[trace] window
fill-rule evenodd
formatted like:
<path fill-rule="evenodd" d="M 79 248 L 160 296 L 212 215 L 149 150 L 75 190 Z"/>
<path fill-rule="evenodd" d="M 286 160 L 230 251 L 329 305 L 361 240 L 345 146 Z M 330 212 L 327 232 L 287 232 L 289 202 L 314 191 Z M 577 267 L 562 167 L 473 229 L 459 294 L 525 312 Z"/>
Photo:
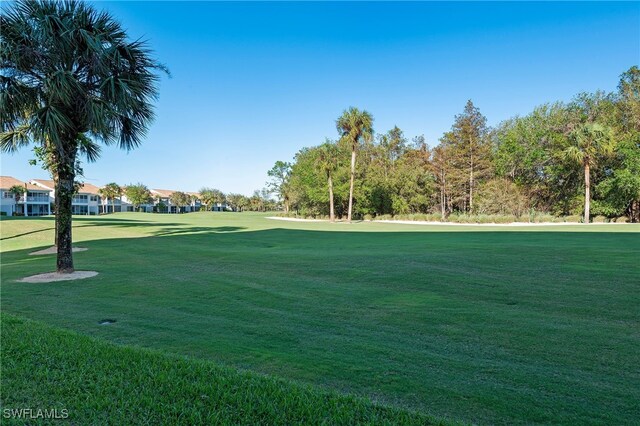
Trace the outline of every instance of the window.
<path fill-rule="evenodd" d="M 11 192 L 7 191 L 4 191 L 3 194 L 3 198 L 14 198 L 14 196 Z"/>
<path fill-rule="evenodd" d="M 73 205 L 72 208 L 72 214 L 75 215 L 84 215 L 88 214 L 88 206 L 84 205 Z"/>
<path fill-rule="evenodd" d="M 99 201 L 98 196 L 94 195 L 91 195 L 90 197 L 90 201 L 95 202 Z"/>
<path fill-rule="evenodd" d="M 29 216 L 37 216 L 48 215 L 48 205 L 38 204 L 27 204 L 27 212 Z"/>
<path fill-rule="evenodd" d="M 73 203 L 87 203 L 88 201 L 88 196 L 86 195 L 75 195 L 73 198 Z"/>

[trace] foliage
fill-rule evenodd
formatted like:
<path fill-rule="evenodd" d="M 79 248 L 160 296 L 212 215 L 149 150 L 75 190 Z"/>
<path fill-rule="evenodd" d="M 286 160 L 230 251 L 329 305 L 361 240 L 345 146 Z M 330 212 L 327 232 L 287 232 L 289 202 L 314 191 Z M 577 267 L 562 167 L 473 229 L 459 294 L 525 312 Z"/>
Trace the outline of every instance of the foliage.
<path fill-rule="evenodd" d="M 505 214 L 535 221 L 570 215 L 579 215 L 590 209 L 592 199 L 594 213 L 611 218 L 626 214 L 630 221 L 640 221 L 640 118 L 640 70 L 635 66 L 622 74 L 617 93 L 580 93 L 567 103 L 548 103 L 537 107 L 528 115 L 510 118 L 489 129 L 485 118 L 471 101 L 467 102 L 462 113 L 455 116 L 452 128 L 441 137 L 438 145 L 430 150 L 423 137 L 415 137 L 411 144 L 397 125 L 384 134 L 373 135 L 371 114 L 353 108 L 344 112 L 337 122 L 341 137 L 328 164 L 321 147 L 302 148 L 295 156 L 288 179 L 291 206 L 297 215 L 319 217 L 329 215 L 328 178 L 330 174 L 337 218 L 347 216 L 352 193 L 356 217 L 367 217 L 438 214 L 443 221 L 453 214 L 469 218 L 482 214 Z"/>
<path fill-rule="evenodd" d="M 221 191 L 217 189 L 208 187 L 203 187 L 199 192 L 201 202 L 206 205 L 209 210 L 213 208 L 215 204 L 220 203 L 224 203 L 226 199 L 225 194 Z"/>
<path fill-rule="evenodd" d="M 249 206 L 249 198 L 241 194 L 233 193 L 229 193 L 226 197 L 228 203 L 234 211 L 242 211 Z"/>
<path fill-rule="evenodd" d="M 169 199 L 172 205 L 178 207 L 180 207 L 190 205 L 191 201 L 191 197 L 187 194 L 183 192 L 178 191 L 174 191 L 170 196 Z"/>
<path fill-rule="evenodd" d="M 71 216 L 72 197 L 75 191 L 74 182 L 79 171 L 78 158 L 83 153 L 91 162 L 99 157 L 99 142 L 129 150 L 140 144 L 154 115 L 152 105 L 157 96 L 158 72 L 167 70 L 153 58 L 146 42 L 140 40 L 130 41 L 119 23 L 108 12 L 99 12 L 89 3 L 73 1 L 20 0 L 2 9 L 0 19 L 0 149 L 4 152 L 13 152 L 33 143 L 38 149 L 35 154 L 52 175 L 56 188 L 57 271 L 64 273 L 73 271 Z"/>
<path fill-rule="evenodd" d="M 280 161 L 276 161 L 272 169 L 267 172 L 268 176 L 272 179 L 268 183 L 268 187 L 272 193 L 275 193 L 276 195 L 283 204 L 285 212 L 288 212 L 291 196 L 290 192 L 289 179 L 291 171 L 291 163 Z"/>
<path fill-rule="evenodd" d="M 116 198 L 120 197 L 124 192 L 123 188 L 114 182 L 112 182 L 99 189 L 99 193 L 105 202 L 111 199 L 112 207 L 112 212 L 115 212 L 115 202 Z"/>
<path fill-rule="evenodd" d="M 491 148 L 486 119 L 470 99 L 465 106 L 463 113 L 456 116 L 451 131 L 445 133 L 440 140 L 440 144 L 450 151 L 449 155 L 451 159 L 445 172 L 452 191 L 448 194 L 450 210 L 455 209 L 462 212 L 473 212 L 474 191 L 479 183 L 492 175 Z"/>
<path fill-rule="evenodd" d="M 9 190 L 8 192 L 14 195 L 15 201 L 16 203 L 19 202 L 20 198 L 25 195 L 27 191 L 26 186 L 20 185 L 13 185 Z"/>
<path fill-rule="evenodd" d="M 491 214 L 510 215 L 519 218 L 529 210 L 529 204 L 528 199 L 521 188 L 511 180 L 504 178 L 495 178 L 484 183 L 478 188 L 476 204 L 474 208 L 474 213 L 481 214 Z"/>
<path fill-rule="evenodd" d="M 151 202 L 152 200 L 151 192 L 149 190 L 144 184 L 139 183 L 137 184 L 132 184 L 125 186 L 123 193 L 127 198 L 131 204 L 133 204 L 136 209 L 141 205 L 146 204 Z"/>
<path fill-rule="evenodd" d="M 340 136 L 340 142 L 350 147 L 351 151 L 350 174 L 350 184 L 347 215 L 347 220 L 351 221 L 353 212 L 354 190 L 356 167 L 356 155 L 359 147 L 364 143 L 370 142 L 374 134 L 373 125 L 374 118 L 368 111 L 364 110 L 361 111 L 357 108 L 351 107 L 347 110 L 343 111 L 342 115 L 336 120 L 336 128 Z"/>

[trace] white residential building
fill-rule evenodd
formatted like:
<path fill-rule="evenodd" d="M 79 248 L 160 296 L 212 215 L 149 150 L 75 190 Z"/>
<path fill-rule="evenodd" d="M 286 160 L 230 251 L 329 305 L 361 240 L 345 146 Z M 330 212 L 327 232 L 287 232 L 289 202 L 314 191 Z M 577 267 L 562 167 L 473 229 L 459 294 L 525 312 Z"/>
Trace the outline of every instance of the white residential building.
<path fill-rule="evenodd" d="M 72 214 L 77 215 L 98 215 L 101 211 L 102 205 L 99 193 L 99 188 L 94 185 L 88 183 L 84 183 L 73 197 L 72 206 Z M 32 179 L 30 183 L 51 192 L 53 198 L 55 198 L 55 188 L 53 180 Z"/>
<path fill-rule="evenodd" d="M 125 195 L 118 197 L 113 200 L 102 197 L 100 198 L 101 202 L 99 209 L 99 214 L 104 214 L 118 212 L 122 212 L 133 211 L 133 206 L 126 201 Z"/>
<path fill-rule="evenodd" d="M 151 189 L 150 191 L 154 200 L 154 211 L 162 213 L 169 213 L 192 212 L 200 210 L 200 201 L 190 201 L 188 205 L 176 206 L 171 201 L 171 195 L 178 191 L 173 190 L 157 189 Z M 199 196 L 199 194 L 191 192 L 185 192 L 185 194 Z"/>
<path fill-rule="evenodd" d="M 9 216 L 17 215 L 30 216 L 39 216 L 51 214 L 51 205 L 53 201 L 51 194 L 51 190 L 37 186 L 29 182 L 23 182 L 9 176 L 0 176 L 0 211 Z M 24 188 L 23 194 L 17 197 L 9 190 L 15 186 L 20 186 Z"/>

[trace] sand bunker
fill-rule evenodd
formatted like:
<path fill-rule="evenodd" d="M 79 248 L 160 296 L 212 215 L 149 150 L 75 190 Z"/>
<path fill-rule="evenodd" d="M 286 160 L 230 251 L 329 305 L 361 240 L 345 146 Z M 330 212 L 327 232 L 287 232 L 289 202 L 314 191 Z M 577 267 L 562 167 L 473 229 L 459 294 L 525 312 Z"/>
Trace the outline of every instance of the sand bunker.
<path fill-rule="evenodd" d="M 43 255 L 56 254 L 57 252 L 57 246 L 53 246 L 46 249 L 41 250 L 29 253 L 29 255 Z M 86 251 L 89 249 L 87 248 L 77 247 L 73 247 L 71 252 L 79 252 Z"/>
<path fill-rule="evenodd" d="M 94 271 L 76 271 L 72 273 L 65 273 L 65 274 L 54 272 L 34 275 L 18 280 L 18 282 L 29 283 L 45 283 L 61 281 L 74 280 L 89 278 L 98 275 L 98 272 Z"/>

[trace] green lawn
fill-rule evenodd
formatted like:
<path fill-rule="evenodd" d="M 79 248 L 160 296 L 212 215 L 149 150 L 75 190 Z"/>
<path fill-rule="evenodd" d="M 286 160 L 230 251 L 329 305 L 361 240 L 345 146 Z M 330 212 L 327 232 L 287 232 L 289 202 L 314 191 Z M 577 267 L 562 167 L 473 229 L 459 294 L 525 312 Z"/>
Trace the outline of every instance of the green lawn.
<path fill-rule="evenodd" d="M 2 388 L 4 407 L 15 410 L 28 407 L 59 411 L 59 415 L 67 414 L 72 424 L 91 425 L 144 425 L 281 424 L 366 424 L 411 425 L 442 424 L 422 414 L 373 404 L 369 401 L 297 384 L 285 380 L 222 367 L 213 362 L 193 359 L 143 349 L 118 346 L 2 313 L 3 373 Z M 24 419 L 15 418 L 7 420 L 3 417 L 2 424 L 25 424 Z M 52 420 L 50 424 L 60 424 L 60 420 Z"/>
<path fill-rule="evenodd" d="M 82 281 L 46 284 L 14 283 L 17 278 L 54 269 L 54 256 L 28 256 L 29 252 L 52 244 L 53 219 L 2 219 L 2 311 L 115 343 L 144 347 L 286 378 L 302 384 L 363 396 L 380 403 L 467 422 L 496 423 L 632 424 L 640 415 L 640 225 L 588 225 L 510 228 L 400 225 L 379 223 L 332 224 L 274 221 L 257 214 L 199 213 L 182 215 L 125 214 L 76 219 L 74 233 L 77 244 L 90 250 L 75 254 L 76 268 L 101 272 L 97 277 Z M 4 353 L 2 385 L 9 379 Z M 105 318 L 117 319 L 115 325 L 98 325 Z M 3 404 L 8 405 L 12 398 L 3 392 Z M 14 326 L 3 324 L 3 347 L 6 329 Z"/>

